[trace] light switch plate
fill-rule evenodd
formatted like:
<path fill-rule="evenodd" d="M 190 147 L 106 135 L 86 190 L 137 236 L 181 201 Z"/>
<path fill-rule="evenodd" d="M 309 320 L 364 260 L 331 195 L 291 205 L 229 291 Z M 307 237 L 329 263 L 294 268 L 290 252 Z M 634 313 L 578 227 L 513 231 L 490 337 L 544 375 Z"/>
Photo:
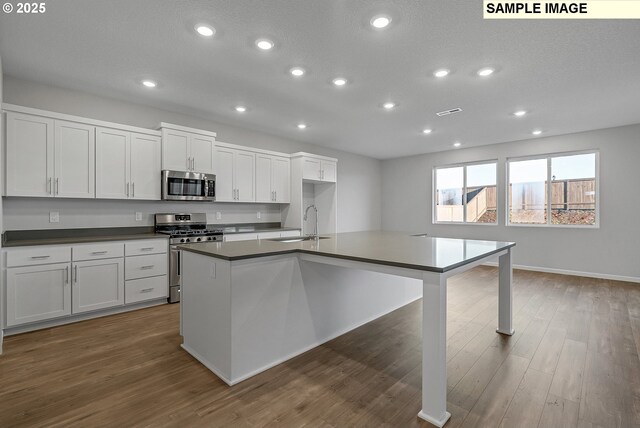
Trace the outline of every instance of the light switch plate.
<path fill-rule="evenodd" d="M 221 220 L 222 218 L 221 212 L 216 212 L 216 220 Z"/>
<path fill-rule="evenodd" d="M 258 211 L 257 214 L 257 219 L 261 219 L 261 212 Z"/>
<path fill-rule="evenodd" d="M 135 220 L 138 221 L 142 221 L 142 213 L 140 212 L 136 212 L 135 215 Z"/>
<path fill-rule="evenodd" d="M 52 223 L 59 223 L 59 212 L 50 212 L 49 215 L 49 222 Z"/>

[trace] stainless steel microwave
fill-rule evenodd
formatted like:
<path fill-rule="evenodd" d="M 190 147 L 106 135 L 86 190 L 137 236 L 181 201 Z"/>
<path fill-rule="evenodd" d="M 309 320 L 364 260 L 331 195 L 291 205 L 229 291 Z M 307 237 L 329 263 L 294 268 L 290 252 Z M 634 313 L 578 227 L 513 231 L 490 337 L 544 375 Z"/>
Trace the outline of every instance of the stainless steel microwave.
<path fill-rule="evenodd" d="M 215 174 L 206 174 L 193 172 L 162 170 L 162 200 L 169 200 L 194 201 L 215 201 Z"/>

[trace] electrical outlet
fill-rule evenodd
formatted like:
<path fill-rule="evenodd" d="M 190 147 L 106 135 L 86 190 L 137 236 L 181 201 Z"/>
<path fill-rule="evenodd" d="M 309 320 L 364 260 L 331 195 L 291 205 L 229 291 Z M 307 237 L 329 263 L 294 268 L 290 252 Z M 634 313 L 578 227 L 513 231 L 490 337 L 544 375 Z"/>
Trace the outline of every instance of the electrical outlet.
<path fill-rule="evenodd" d="M 49 222 L 52 223 L 59 223 L 59 212 L 50 212 L 49 215 Z"/>
<path fill-rule="evenodd" d="M 257 219 L 261 219 L 261 212 L 258 211 L 257 214 Z"/>
<path fill-rule="evenodd" d="M 221 212 L 216 212 L 216 220 L 221 220 L 222 218 Z"/>
<path fill-rule="evenodd" d="M 142 221 L 142 213 L 140 212 L 136 212 L 135 215 L 135 220 L 138 221 Z"/>

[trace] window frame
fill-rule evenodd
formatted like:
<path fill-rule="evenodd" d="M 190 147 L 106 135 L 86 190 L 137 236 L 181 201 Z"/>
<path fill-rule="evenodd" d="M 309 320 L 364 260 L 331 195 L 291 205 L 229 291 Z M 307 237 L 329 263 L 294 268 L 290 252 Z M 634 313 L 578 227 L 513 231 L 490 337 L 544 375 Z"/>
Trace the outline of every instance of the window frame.
<path fill-rule="evenodd" d="M 504 219 L 506 227 L 565 228 L 590 229 L 599 229 L 600 225 L 600 189 L 601 185 L 600 176 L 600 153 L 598 149 L 583 150 L 564 152 L 559 152 L 517 157 L 507 157 L 505 161 L 505 212 Z M 554 224 L 551 222 L 552 174 L 552 159 L 558 157 L 562 157 L 586 154 L 595 154 L 595 223 L 591 225 L 583 224 Z M 510 206 L 509 190 L 511 185 L 510 180 L 510 163 L 513 162 L 533 160 L 545 159 L 547 163 L 546 190 L 546 199 L 545 197 L 547 223 L 513 223 L 509 222 Z"/>
<path fill-rule="evenodd" d="M 498 195 L 498 171 L 499 159 L 488 159 L 486 160 L 458 163 L 436 166 L 432 167 L 432 224 L 437 225 L 472 225 L 495 226 L 499 226 L 498 203 L 497 197 Z M 492 223 L 468 222 L 466 220 L 467 214 L 465 197 L 467 189 L 467 166 L 489 164 L 491 163 L 495 163 L 496 191 L 496 221 Z M 463 185 L 462 189 L 463 203 L 463 221 L 437 221 L 437 202 L 436 198 L 437 192 L 437 170 L 442 169 L 456 168 L 457 167 L 463 167 Z"/>

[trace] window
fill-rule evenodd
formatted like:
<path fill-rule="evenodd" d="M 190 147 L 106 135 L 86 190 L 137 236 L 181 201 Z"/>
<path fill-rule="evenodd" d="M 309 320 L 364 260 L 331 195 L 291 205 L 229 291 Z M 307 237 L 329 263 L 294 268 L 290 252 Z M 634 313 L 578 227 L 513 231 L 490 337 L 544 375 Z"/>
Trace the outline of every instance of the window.
<path fill-rule="evenodd" d="M 497 220 L 496 209 L 496 162 L 477 163 L 435 168 L 434 173 L 434 222 L 473 223 L 495 224 Z"/>
<path fill-rule="evenodd" d="M 553 155 L 539 158 L 508 161 L 508 225 L 553 225 L 596 226 L 598 222 L 597 188 L 598 182 L 597 172 L 598 156 L 597 152 Z"/>

